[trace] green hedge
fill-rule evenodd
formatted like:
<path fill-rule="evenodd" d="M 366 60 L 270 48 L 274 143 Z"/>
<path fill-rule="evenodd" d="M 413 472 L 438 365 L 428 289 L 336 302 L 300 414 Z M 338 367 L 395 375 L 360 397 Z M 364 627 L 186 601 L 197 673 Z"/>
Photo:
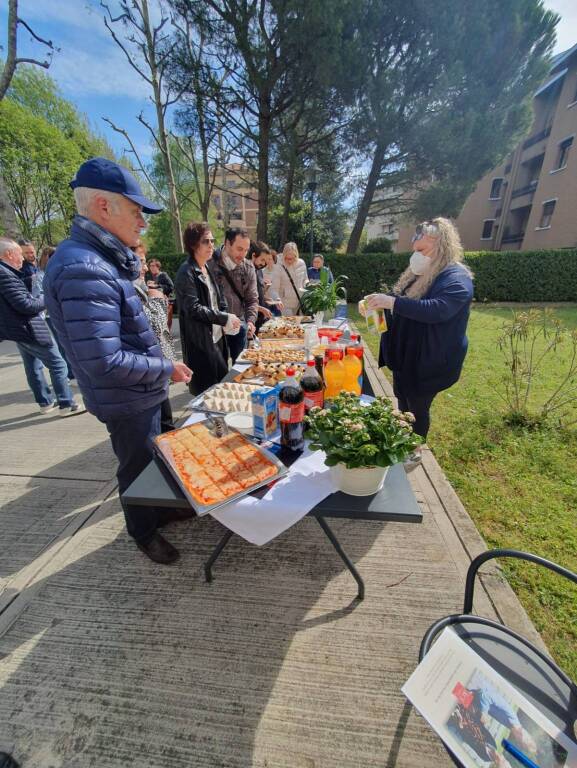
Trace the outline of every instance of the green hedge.
<path fill-rule="evenodd" d="M 559 250 L 495 252 L 467 252 L 464 259 L 474 273 L 475 297 L 477 301 L 550 302 L 577 301 L 577 249 L 557 249 Z M 348 256 L 340 254 L 326 254 L 325 261 L 335 275 L 347 275 L 349 279 L 347 285 L 348 300 L 355 302 L 367 294 L 381 290 L 384 284 L 391 287 L 408 264 L 409 254 L 363 254 Z M 173 277 L 182 261 L 186 258 L 183 254 L 170 254 L 164 255 L 148 254 L 161 260 L 164 269 Z"/>

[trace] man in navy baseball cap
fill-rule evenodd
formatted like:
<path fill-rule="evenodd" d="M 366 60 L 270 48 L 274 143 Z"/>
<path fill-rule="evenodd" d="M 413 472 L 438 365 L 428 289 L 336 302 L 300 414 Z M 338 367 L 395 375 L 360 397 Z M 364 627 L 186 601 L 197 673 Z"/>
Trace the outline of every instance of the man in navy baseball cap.
<path fill-rule="evenodd" d="M 74 178 L 70 183 L 70 187 L 74 189 L 79 187 L 106 191 L 120 194 L 141 206 L 143 212 L 149 214 L 155 214 L 162 211 L 162 207 L 155 204 L 145 197 L 136 179 L 127 169 L 116 163 L 105 158 L 97 157 L 89 160 L 81 165 Z"/>
<path fill-rule="evenodd" d="M 153 440 L 160 432 L 161 405 L 167 398 L 169 381 L 188 383 L 192 373 L 185 364 L 164 358 L 159 343 L 151 328 L 133 284 L 140 274 L 141 260 L 133 251 L 147 225 L 142 213 L 158 213 L 162 209 L 144 197 L 137 181 L 125 168 L 105 158 L 94 158 L 82 164 L 71 184 L 78 214 L 73 221 L 69 238 L 61 242 L 47 267 L 43 285 L 46 305 L 56 332 L 74 372 L 88 411 L 105 424 L 118 462 L 117 479 L 128 532 L 142 552 L 154 562 L 169 564 L 178 559 L 178 552 L 158 531 L 159 526 L 175 517 L 153 507 L 125 505 L 121 496 L 153 458 Z"/>

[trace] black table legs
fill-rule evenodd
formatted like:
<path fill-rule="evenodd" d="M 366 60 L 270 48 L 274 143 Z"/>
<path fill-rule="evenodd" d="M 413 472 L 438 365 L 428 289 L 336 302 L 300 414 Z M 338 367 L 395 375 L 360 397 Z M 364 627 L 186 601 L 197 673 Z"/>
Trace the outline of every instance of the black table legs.
<path fill-rule="evenodd" d="M 212 566 L 218 558 L 223 550 L 226 546 L 233 535 L 233 531 L 227 529 L 226 533 L 224 535 L 213 551 L 208 561 L 204 564 L 205 580 L 209 583 L 213 581 L 212 570 Z"/>
<path fill-rule="evenodd" d="M 338 540 L 324 518 L 320 516 L 316 518 L 320 526 L 338 554 L 343 561 L 357 583 L 358 587 L 358 592 L 357 597 L 360 601 L 364 599 L 365 589 L 364 581 L 342 548 Z"/>
<path fill-rule="evenodd" d="M 358 585 L 358 591 L 357 598 L 360 600 L 364 599 L 365 589 L 364 583 L 360 575 L 342 548 L 336 537 L 324 518 L 320 516 L 316 518 L 321 528 L 348 569 Z M 231 530 L 227 530 L 204 565 L 205 580 L 209 583 L 213 581 L 212 567 L 234 534 Z"/>

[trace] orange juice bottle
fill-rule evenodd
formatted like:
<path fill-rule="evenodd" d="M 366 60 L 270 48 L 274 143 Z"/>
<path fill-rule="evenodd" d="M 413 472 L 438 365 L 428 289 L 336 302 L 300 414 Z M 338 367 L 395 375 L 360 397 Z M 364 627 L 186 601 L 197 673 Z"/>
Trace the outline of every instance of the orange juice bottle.
<path fill-rule="evenodd" d="M 343 362 L 340 358 L 340 351 L 337 349 L 331 349 L 329 353 L 329 358 L 324 368 L 325 384 L 326 388 L 324 393 L 325 401 L 335 398 L 342 391 L 345 378 L 345 367 Z"/>
<path fill-rule="evenodd" d="M 343 390 L 350 392 L 360 396 L 361 392 L 360 377 L 362 374 L 362 364 L 354 348 L 349 347 L 343 362 L 345 373 L 344 380 L 342 386 Z"/>

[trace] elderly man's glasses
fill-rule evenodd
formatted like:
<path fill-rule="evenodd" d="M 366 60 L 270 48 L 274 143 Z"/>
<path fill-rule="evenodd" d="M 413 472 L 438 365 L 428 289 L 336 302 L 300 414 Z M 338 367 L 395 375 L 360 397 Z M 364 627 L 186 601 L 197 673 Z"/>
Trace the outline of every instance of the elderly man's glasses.
<path fill-rule="evenodd" d="M 206 245 L 212 245 L 215 243 L 215 239 L 213 238 L 204 238 L 201 240 L 201 244 Z"/>

